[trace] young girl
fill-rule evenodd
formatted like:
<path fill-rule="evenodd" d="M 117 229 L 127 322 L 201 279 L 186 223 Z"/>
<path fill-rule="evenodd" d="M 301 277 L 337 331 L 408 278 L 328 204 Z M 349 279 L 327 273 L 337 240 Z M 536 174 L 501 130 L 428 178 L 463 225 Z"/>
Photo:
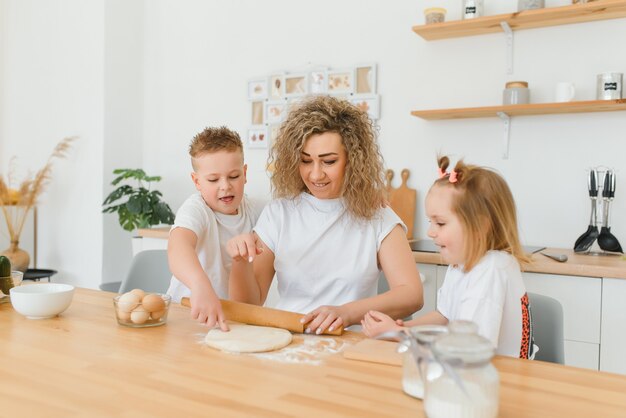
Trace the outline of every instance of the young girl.
<path fill-rule="evenodd" d="M 533 353 L 532 333 L 528 300 L 519 265 L 529 262 L 519 241 L 515 205 L 511 191 L 502 177 L 491 170 L 458 162 L 453 170 L 448 173 L 449 159 L 443 156 L 438 162 L 440 176 L 430 189 L 426 198 L 426 212 L 430 222 L 428 234 L 440 248 L 441 256 L 449 265 L 444 284 L 438 291 L 437 310 L 405 323 L 375 311 L 368 312 L 362 321 L 364 333 L 372 338 L 385 331 L 404 329 L 402 325 L 411 326 L 429 324 L 445 325 L 450 321 L 460 319 L 473 321 L 478 325 L 480 334 L 490 340 L 496 348 L 497 354 L 532 359 Z"/>

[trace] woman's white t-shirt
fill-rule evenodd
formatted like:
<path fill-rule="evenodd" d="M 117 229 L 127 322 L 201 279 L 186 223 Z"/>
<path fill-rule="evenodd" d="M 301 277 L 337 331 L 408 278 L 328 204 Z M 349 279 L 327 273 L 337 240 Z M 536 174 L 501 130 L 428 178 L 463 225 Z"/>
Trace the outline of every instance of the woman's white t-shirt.
<path fill-rule="evenodd" d="M 259 205 L 251 202 L 245 195 L 238 209 L 238 214 L 230 215 L 214 212 L 204 201 L 201 195 L 197 193 L 188 198 L 177 211 L 174 224 L 170 231 L 176 228 L 181 227 L 188 229 L 197 235 L 196 252 L 200 263 L 210 280 L 213 288 L 219 298 L 228 298 L 228 282 L 233 259 L 226 252 L 226 242 L 237 235 L 251 232 L 259 216 Z M 187 297 L 191 295 L 191 291 L 180 281 L 173 275 L 167 292 L 175 302 L 179 302 L 182 297 Z"/>
<path fill-rule="evenodd" d="M 463 272 L 463 266 L 449 266 L 445 278 L 444 284 L 438 291 L 437 310 L 450 321 L 455 320 L 469 320 L 478 324 L 479 334 L 490 340 L 496 349 L 497 354 L 515 357 L 532 358 L 533 352 L 531 321 L 526 292 L 519 264 L 510 253 L 502 251 L 489 251 L 470 272 Z"/>
<path fill-rule="evenodd" d="M 376 295 L 380 270 L 378 264 L 377 255 L 383 240 L 397 224 L 406 227 L 390 207 L 382 208 L 369 220 L 356 219 L 346 210 L 343 198 L 335 199 L 318 199 L 306 192 L 295 198 L 274 200 L 265 207 L 254 229 L 257 234 L 273 253 L 279 299 L 276 308 L 301 313 L 307 313 L 323 305 L 336 306 Z"/>

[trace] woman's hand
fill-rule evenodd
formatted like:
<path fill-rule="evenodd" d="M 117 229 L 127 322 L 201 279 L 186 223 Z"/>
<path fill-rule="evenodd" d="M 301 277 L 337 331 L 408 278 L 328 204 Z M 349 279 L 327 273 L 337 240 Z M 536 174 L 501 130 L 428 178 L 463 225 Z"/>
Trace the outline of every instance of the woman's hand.
<path fill-rule="evenodd" d="M 226 249 L 230 257 L 235 261 L 240 261 L 247 260 L 248 262 L 252 262 L 256 256 L 262 253 L 263 249 L 262 245 L 257 235 L 253 233 L 248 233 L 246 234 L 242 234 L 234 237 L 227 242 Z"/>
<path fill-rule="evenodd" d="M 320 334 L 324 332 L 325 330 L 332 331 L 344 325 L 348 324 L 347 315 L 344 311 L 341 306 L 322 306 L 307 314 L 301 319 L 301 323 L 306 324 L 305 333 L 311 333 Z"/>
<path fill-rule="evenodd" d="M 392 331 L 399 331 L 403 330 L 403 326 L 404 324 L 402 320 L 394 320 L 386 314 L 376 311 L 368 311 L 361 322 L 363 329 L 363 333 L 372 339 L 385 332 Z"/>

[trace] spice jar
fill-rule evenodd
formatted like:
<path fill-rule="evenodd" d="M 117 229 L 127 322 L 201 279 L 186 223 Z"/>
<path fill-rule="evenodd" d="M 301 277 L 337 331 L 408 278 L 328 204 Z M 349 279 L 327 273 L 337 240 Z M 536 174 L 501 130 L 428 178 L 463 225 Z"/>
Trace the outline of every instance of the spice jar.
<path fill-rule="evenodd" d="M 424 401 L 425 414 L 430 418 L 453 418 L 457 417 L 472 418 L 495 418 L 498 413 L 499 389 L 499 378 L 497 370 L 491 363 L 495 350 L 490 341 L 477 334 L 477 327 L 475 323 L 468 321 L 452 321 L 449 325 L 449 334 L 443 336 L 435 341 L 432 346 L 433 353 L 441 363 L 430 362 L 427 371 Z"/>
<path fill-rule="evenodd" d="M 415 358 L 408 347 L 406 347 L 403 356 L 403 374 L 402 383 L 403 391 L 409 395 L 421 399 L 423 399 L 424 389 L 422 374 Z M 448 330 L 446 326 L 432 325 L 423 325 L 409 328 L 410 343 L 417 343 L 423 348 L 422 352 L 426 357 L 422 359 L 422 369 L 426 370 L 426 366 L 431 356 L 430 352 L 432 343 L 441 336 L 447 334 Z"/>
<path fill-rule="evenodd" d="M 428 26 L 428 24 L 440 23 L 445 21 L 446 9 L 444 8 L 435 7 L 431 8 L 424 9 L 425 18 L 425 22 Z"/>
<path fill-rule="evenodd" d="M 463 19 L 471 19 L 483 16 L 484 14 L 484 9 L 483 0 L 463 0 L 463 7 L 461 15 Z"/>
<path fill-rule="evenodd" d="M 544 8 L 545 6 L 545 1 L 543 0 L 518 0 L 518 11 L 519 11 Z"/>
<path fill-rule="evenodd" d="M 528 82 L 522 81 L 514 81 L 505 83 L 505 88 L 503 92 L 503 105 L 525 104 L 529 103 L 529 97 L 530 95 L 528 87 Z"/>

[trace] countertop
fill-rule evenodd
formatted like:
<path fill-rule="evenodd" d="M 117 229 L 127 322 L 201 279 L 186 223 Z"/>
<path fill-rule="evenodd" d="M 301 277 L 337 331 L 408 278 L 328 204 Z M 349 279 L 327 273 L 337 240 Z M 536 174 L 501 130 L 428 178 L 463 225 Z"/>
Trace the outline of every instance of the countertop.
<path fill-rule="evenodd" d="M 528 272 L 543 273 L 603 278 L 613 278 L 626 279 L 626 261 L 620 255 L 599 255 L 577 254 L 572 249 L 552 248 L 546 248 L 544 252 L 556 254 L 566 254 L 568 257 L 568 261 L 563 263 L 555 261 L 538 253 L 532 254 L 532 263 L 524 269 Z M 445 265 L 439 253 L 419 252 L 413 252 L 416 263 L 435 264 Z M 169 227 L 162 227 L 164 228 L 138 229 L 139 236 L 150 238 L 157 238 L 168 239 Z"/>
<path fill-rule="evenodd" d="M 401 367 L 345 359 L 339 351 L 363 338 L 362 334 L 347 332 L 341 337 L 295 335 L 293 343 L 286 350 L 292 350 L 292 357 L 280 352 L 261 355 L 226 354 L 206 347 L 201 342 L 207 329 L 191 320 L 188 309 L 178 305 L 171 306 L 167 325 L 153 328 L 135 329 L 117 325 L 112 306 L 113 293 L 77 288 L 72 303 L 67 311 L 54 319 L 30 320 L 18 314 L 9 303 L 0 304 L 0 415 L 17 416 L 67 417 L 71 416 L 108 417 L 148 416 L 153 417 L 195 417 L 218 416 L 241 417 L 348 417 L 424 417 L 422 402 L 404 394 L 401 388 Z M 500 417 L 539 417 L 552 416 L 575 417 L 621 417 L 626 409 L 626 377 L 617 375 L 534 361 L 497 357 L 493 360 L 501 378 Z M 303 351 L 298 354 L 297 348 L 305 346 L 309 351 L 318 346 L 318 354 Z"/>

